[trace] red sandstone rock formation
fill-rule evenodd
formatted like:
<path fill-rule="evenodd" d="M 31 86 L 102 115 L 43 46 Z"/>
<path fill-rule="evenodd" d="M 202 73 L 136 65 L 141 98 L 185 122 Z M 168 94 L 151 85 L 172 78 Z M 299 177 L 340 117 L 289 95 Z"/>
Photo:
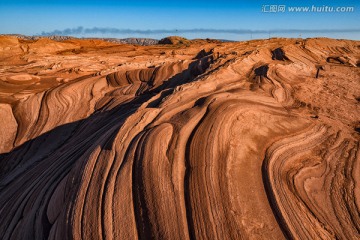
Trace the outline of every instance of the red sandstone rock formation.
<path fill-rule="evenodd" d="M 142 47 L 97 41 L 71 39 L 60 42 L 49 40 L 28 41 L 10 37 L 0 37 L 0 222 L 0 236 L 4 239 L 282 239 L 360 239 L 360 162 L 359 145 L 360 95 L 359 42 L 342 40 L 320 39 L 297 40 L 277 39 L 232 43 L 197 41 L 185 44 Z"/>

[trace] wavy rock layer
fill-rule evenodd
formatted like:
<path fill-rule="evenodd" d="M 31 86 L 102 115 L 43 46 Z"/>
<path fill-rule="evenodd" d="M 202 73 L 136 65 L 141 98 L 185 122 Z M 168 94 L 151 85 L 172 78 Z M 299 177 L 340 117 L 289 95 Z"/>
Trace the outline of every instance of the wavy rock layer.
<path fill-rule="evenodd" d="M 360 162 L 359 145 L 360 95 L 359 42 L 327 39 L 294 40 L 280 39 L 234 43 L 193 42 L 186 45 L 139 47 L 112 44 L 99 41 L 77 40 L 36 42 L 2 37 L 0 44 L 1 58 L 0 81 L 0 153 L 0 235 L 4 239 L 266 239 L 360 239 Z"/>

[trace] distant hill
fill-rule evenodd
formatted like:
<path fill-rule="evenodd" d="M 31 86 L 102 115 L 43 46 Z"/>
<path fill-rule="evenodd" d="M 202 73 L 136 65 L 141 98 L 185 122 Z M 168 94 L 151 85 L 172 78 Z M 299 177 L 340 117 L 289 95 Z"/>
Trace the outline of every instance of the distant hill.
<path fill-rule="evenodd" d="M 159 40 L 155 39 L 147 38 L 126 38 L 122 39 L 114 38 L 77 38 L 79 39 L 86 39 L 84 40 L 92 39 L 103 40 L 109 42 L 116 43 L 131 44 L 145 46 L 150 45 L 154 45 L 158 44 Z M 29 36 L 18 34 L 0 34 L 0 36 L 12 36 L 16 37 L 20 39 L 29 40 L 38 40 L 43 38 L 50 39 L 56 41 L 63 41 L 71 39 L 78 39 L 74 37 L 68 36 L 60 36 L 56 35 L 48 36 Z"/>
<path fill-rule="evenodd" d="M 155 39 L 147 38 L 126 38 L 122 39 L 112 38 L 102 38 L 102 40 L 110 42 L 119 43 L 123 43 L 130 44 L 139 45 L 143 46 L 154 45 L 158 44 L 159 40 Z"/>
<path fill-rule="evenodd" d="M 131 44 L 136 45 L 145 46 L 161 44 L 175 44 L 173 45 L 182 44 L 189 44 L 191 40 L 197 42 L 201 41 L 212 42 L 236 42 L 231 40 L 219 39 L 196 39 L 190 40 L 183 37 L 177 36 L 172 36 L 166 37 L 160 40 L 156 39 L 148 38 L 79 38 L 68 36 L 50 35 L 52 36 L 30 36 L 19 34 L 0 34 L 0 36 L 11 36 L 26 40 L 33 40 L 33 41 L 41 39 L 50 39 L 56 41 L 63 41 L 71 39 L 82 39 L 87 40 L 91 39 L 102 40 L 113 43 Z"/>

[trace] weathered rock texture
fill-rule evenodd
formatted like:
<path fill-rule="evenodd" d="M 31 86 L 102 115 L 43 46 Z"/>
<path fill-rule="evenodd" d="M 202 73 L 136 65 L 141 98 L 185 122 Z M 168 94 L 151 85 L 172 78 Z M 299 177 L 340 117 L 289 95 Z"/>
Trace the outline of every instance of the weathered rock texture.
<path fill-rule="evenodd" d="M 359 151 L 360 89 L 360 42 L 343 40 L 317 39 L 300 40 L 276 39 L 235 43 L 218 43 L 199 40 L 185 44 L 146 47 L 115 44 L 101 41 L 69 39 L 61 42 L 44 39 L 36 41 L 20 40 L 14 37 L 0 37 L 0 236 L 5 239 L 257 239 L 360 239 L 360 155 Z"/>

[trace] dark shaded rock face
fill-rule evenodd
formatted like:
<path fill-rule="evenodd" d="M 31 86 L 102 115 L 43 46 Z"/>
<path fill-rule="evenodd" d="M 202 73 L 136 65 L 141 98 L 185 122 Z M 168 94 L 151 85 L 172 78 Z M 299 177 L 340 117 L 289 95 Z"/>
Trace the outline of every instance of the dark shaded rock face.
<path fill-rule="evenodd" d="M 268 65 L 265 65 L 261 66 L 255 69 L 254 71 L 256 75 L 256 76 L 267 77 L 267 73 L 269 68 Z"/>
<path fill-rule="evenodd" d="M 286 57 L 285 53 L 282 48 L 278 48 L 272 51 L 272 59 L 274 60 L 278 60 L 283 61 L 290 60 Z"/>

